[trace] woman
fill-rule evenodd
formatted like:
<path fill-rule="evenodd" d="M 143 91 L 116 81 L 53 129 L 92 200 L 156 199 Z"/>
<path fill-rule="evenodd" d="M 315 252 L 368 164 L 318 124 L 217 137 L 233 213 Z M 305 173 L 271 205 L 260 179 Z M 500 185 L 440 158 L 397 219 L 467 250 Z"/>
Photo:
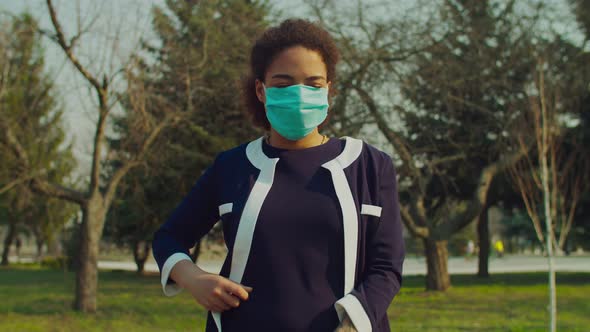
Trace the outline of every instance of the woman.
<path fill-rule="evenodd" d="M 400 219 L 395 171 L 390 156 L 359 139 L 326 137 L 318 132 L 328 119 L 329 96 L 334 91 L 335 69 L 339 56 L 334 41 L 324 29 L 308 21 L 291 19 L 269 29 L 256 41 L 251 53 L 251 76 L 244 83 L 244 94 L 248 110 L 255 124 L 266 129 L 267 135 L 218 154 L 213 163 L 201 176 L 190 192 L 154 236 L 153 250 L 160 269 L 164 293 L 170 297 L 185 288 L 208 311 L 206 331 L 390 331 L 386 310 L 401 287 L 402 266 L 405 253 Z M 204 272 L 188 257 L 188 250 L 218 222 L 222 222 L 228 253 L 219 275 Z"/>

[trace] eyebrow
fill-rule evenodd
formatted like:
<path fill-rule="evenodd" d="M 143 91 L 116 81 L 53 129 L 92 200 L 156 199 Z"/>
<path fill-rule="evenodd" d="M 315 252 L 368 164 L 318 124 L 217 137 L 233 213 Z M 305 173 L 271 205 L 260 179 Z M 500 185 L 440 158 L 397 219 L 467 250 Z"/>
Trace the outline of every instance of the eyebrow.
<path fill-rule="evenodd" d="M 287 74 L 276 74 L 271 77 L 273 80 L 274 78 L 283 79 L 293 80 L 294 78 L 291 76 Z M 321 79 L 326 80 L 326 78 L 322 76 L 311 76 L 309 77 L 308 77 L 304 80 L 311 80 L 309 81 L 317 80 Z"/>

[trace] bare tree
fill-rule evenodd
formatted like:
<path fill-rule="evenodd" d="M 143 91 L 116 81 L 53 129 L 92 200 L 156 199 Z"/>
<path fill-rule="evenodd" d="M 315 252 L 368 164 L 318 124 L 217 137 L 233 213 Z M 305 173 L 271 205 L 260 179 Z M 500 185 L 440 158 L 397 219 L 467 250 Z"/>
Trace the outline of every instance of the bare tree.
<path fill-rule="evenodd" d="M 97 294 L 98 280 L 97 265 L 99 250 L 99 244 L 102 234 L 106 216 L 115 196 L 119 184 L 128 171 L 140 164 L 146 152 L 164 128 L 172 125 L 179 120 L 179 114 L 170 108 L 160 99 L 150 95 L 149 91 L 145 89 L 140 81 L 128 81 L 126 91 L 122 93 L 115 90 L 113 82 L 117 74 L 124 73 L 128 79 L 136 76 L 133 72 L 133 56 L 110 76 L 106 74 L 98 75 L 91 72 L 92 63 L 84 64 L 76 55 L 78 43 L 89 28 L 78 24 L 78 34 L 68 38 L 63 29 L 55 8 L 51 0 L 46 1 L 47 6 L 53 29 L 51 32 L 42 31 L 54 41 L 63 52 L 68 61 L 77 71 L 93 92 L 97 102 L 96 112 L 97 116 L 92 147 L 92 158 L 88 184 L 86 189 L 82 191 L 49 182 L 42 176 L 35 176 L 31 181 L 32 188 L 39 193 L 69 201 L 78 204 L 82 211 L 81 237 L 79 250 L 80 266 L 76 273 L 76 287 L 74 308 L 84 312 L 94 312 L 97 308 Z M 114 108 L 121 105 L 119 100 L 127 95 L 131 106 L 124 111 L 132 112 L 138 135 L 130 135 L 130 141 L 133 146 L 124 154 L 108 153 L 106 136 L 107 122 Z M 29 157 L 11 128 L 4 125 L 3 140 L 10 146 L 24 169 L 30 168 Z M 113 159 L 117 159 L 117 169 L 107 177 L 102 166 Z M 159 110 L 158 115 L 145 111 L 148 104 Z M 112 58 L 111 64 L 115 62 Z"/>
<path fill-rule="evenodd" d="M 582 147 L 574 141 L 566 143 L 567 129 L 559 119 L 560 113 L 569 111 L 559 109 L 562 103 L 558 89 L 546 82 L 546 61 L 540 58 L 536 67 L 536 76 L 533 95 L 529 97 L 530 105 L 528 112 L 524 113 L 515 138 L 525 156 L 521 161 L 512 165 L 509 170 L 516 190 L 520 193 L 539 240 L 543 244 L 548 258 L 549 274 L 550 321 L 549 326 L 551 331 L 556 331 L 556 292 L 554 258 L 554 251 L 561 252 L 574 222 L 575 213 L 582 194 L 588 189 L 590 177 L 590 162 Z M 523 140 L 534 140 L 535 149 L 523 149 Z M 558 231 L 560 238 L 555 238 Z"/>
<path fill-rule="evenodd" d="M 535 142 L 535 148 L 525 153 L 524 158 L 509 169 L 515 189 L 520 193 L 527 212 L 531 219 L 538 239 L 542 243 L 546 243 L 546 236 L 543 231 L 545 200 L 545 188 L 548 194 L 551 223 L 551 237 L 552 249 L 560 254 L 565 250 L 566 240 L 572 228 L 576 211 L 582 195 L 589 188 L 590 161 L 582 146 L 575 141 L 565 142 L 566 135 L 565 130 L 559 123 L 557 106 L 560 102 L 560 97 L 556 94 L 550 95 L 547 91 L 543 72 L 539 70 L 536 86 L 539 95 L 530 98 L 530 110 L 524 115 L 515 136 L 520 147 L 523 140 L 527 139 Z M 546 158 L 548 175 L 547 183 L 544 182 L 543 158 Z"/>
<path fill-rule="evenodd" d="M 332 109 L 336 116 L 336 129 L 346 132 L 349 127 L 359 125 L 364 129 L 360 132 L 381 145 L 393 148 L 393 157 L 398 168 L 402 219 L 409 232 L 424 243 L 427 266 L 426 288 L 432 290 L 445 290 L 451 285 L 447 265 L 448 256 L 447 243 L 451 236 L 479 217 L 486 208 L 488 193 L 492 181 L 497 174 L 523 156 L 519 149 L 504 149 L 501 133 L 506 113 L 495 100 L 509 100 L 521 83 L 518 79 L 505 74 L 500 80 L 495 75 L 499 72 L 518 73 L 519 57 L 516 53 L 503 55 L 502 63 L 511 70 L 496 65 L 498 45 L 485 46 L 487 37 L 504 36 L 512 26 L 506 25 L 493 26 L 496 16 L 503 17 L 513 9 L 514 1 L 508 2 L 502 12 L 491 14 L 486 3 L 466 3 L 463 9 L 446 2 L 439 4 L 388 2 L 389 7 L 379 1 L 372 2 L 375 7 L 358 0 L 352 14 L 345 15 L 336 11 L 331 1 L 310 1 L 315 13 L 338 38 L 344 56 L 338 88 L 340 94 Z M 485 132 L 500 138 L 493 141 L 485 141 Z M 400 16 L 390 15 L 398 10 L 415 14 Z M 486 67 L 493 68 L 485 77 L 480 71 Z M 471 15 L 473 19 L 457 20 L 460 15 Z M 520 37 L 501 42 L 516 44 Z M 456 41 L 469 39 L 468 47 Z"/>

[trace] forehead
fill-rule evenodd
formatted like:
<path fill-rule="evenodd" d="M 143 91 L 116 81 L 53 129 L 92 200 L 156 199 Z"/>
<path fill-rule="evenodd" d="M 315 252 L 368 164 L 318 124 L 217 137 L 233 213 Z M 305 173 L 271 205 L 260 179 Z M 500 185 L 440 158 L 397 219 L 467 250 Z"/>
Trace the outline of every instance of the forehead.
<path fill-rule="evenodd" d="M 268 66 L 265 77 L 269 78 L 276 74 L 287 74 L 296 78 L 304 78 L 312 76 L 321 76 L 325 78 L 327 75 L 327 69 L 320 53 L 316 51 L 305 48 L 301 46 L 295 46 L 286 49 L 279 53 Z"/>

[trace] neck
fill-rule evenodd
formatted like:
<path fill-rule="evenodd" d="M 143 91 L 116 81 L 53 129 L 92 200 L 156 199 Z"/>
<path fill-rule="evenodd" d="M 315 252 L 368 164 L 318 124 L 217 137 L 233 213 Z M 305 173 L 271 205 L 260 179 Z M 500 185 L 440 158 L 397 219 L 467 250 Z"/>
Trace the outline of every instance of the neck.
<path fill-rule="evenodd" d="M 294 141 L 288 140 L 278 134 L 275 130 L 271 128 L 270 133 L 270 137 L 269 141 L 270 145 L 278 148 L 289 149 L 302 149 L 311 147 L 316 146 L 321 144 L 324 136 L 320 134 L 316 128 L 313 132 L 301 139 Z"/>

